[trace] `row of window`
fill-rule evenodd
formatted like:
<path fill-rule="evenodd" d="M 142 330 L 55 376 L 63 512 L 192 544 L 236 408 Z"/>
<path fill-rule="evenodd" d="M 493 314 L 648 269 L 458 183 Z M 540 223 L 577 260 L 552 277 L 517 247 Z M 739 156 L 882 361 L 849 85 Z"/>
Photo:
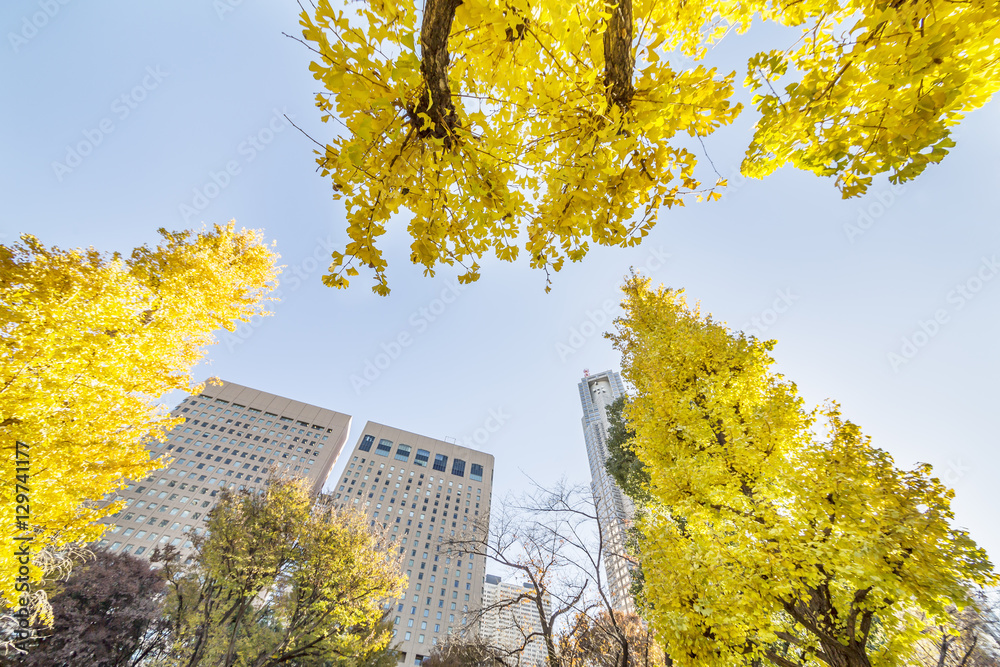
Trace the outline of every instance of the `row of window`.
<path fill-rule="evenodd" d="M 184 424 L 175 427 L 174 434 L 192 433 L 192 427 L 200 426 L 209 429 L 203 432 L 194 429 L 193 435 L 218 440 L 219 436 L 227 434 L 257 442 L 280 444 L 289 444 L 289 448 L 293 447 L 293 443 L 299 443 L 321 449 L 324 445 L 308 438 L 319 438 L 325 441 L 329 436 L 320 436 L 292 427 L 289 433 L 284 433 L 267 428 L 272 425 L 270 421 L 256 425 L 228 419 L 224 423 L 210 423 L 217 418 L 220 422 L 223 418 L 194 411 Z M 189 408 L 182 408 L 181 413 L 188 412 Z M 282 430 L 289 430 L 289 426 L 283 425 Z M 202 417 L 201 421 L 192 417 Z M 218 431 L 214 435 L 208 431 Z M 226 442 L 226 438 L 222 437 L 222 442 Z M 286 443 L 281 440 L 291 441 Z"/>
<path fill-rule="evenodd" d="M 420 630 L 428 630 L 428 621 L 422 621 L 420 625 Z M 414 619 L 408 619 L 406 627 L 413 628 L 415 624 Z M 455 623 L 455 618 L 454 614 L 449 614 L 449 623 Z M 440 624 L 434 624 L 434 632 L 440 632 Z M 394 620 L 394 623 L 398 625 L 402 621 L 398 615 Z M 436 620 L 442 620 L 442 612 L 437 612 Z"/>
<path fill-rule="evenodd" d="M 300 420 L 294 420 L 289 417 L 279 416 L 271 412 L 266 412 L 253 408 L 247 408 L 239 404 L 232 403 L 233 411 L 216 406 L 214 410 L 225 415 L 231 415 L 235 418 L 241 418 L 251 422 L 257 421 L 259 426 L 271 426 L 272 422 L 268 421 L 264 424 L 265 417 L 288 423 L 281 426 L 286 431 L 291 426 L 300 426 L 310 430 L 308 433 L 302 429 L 291 428 L 293 434 L 297 430 L 299 434 L 318 439 L 327 440 L 328 436 L 322 435 L 323 432 L 332 433 L 332 429 L 313 424 Z M 200 407 L 209 412 L 213 411 L 213 406 L 198 402 L 197 398 L 190 398 L 181 403 L 186 404 L 190 407 Z M 213 400 L 224 405 L 230 405 L 228 401 L 220 399 Z M 253 417 L 254 414 L 259 415 L 263 413 L 264 417 Z M 202 395 L 198 398 L 211 399 L 207 396 Z M 241 414 L 239 410 L 246 410 L 247 414 Z M 189 408 L 183 408 L 180 412 L 186 412 Z M 279 427 L 275 421 L 275 428 Z M 233 422 L 230 418 L 227 423 Z M 317 431 L 314 435 L 313 430 Z"/>
<path fill-rule="evenodd" d="M 410 607 L 409 612 L 410 615 L 416 615 L 418 612 L 417 606 L 415 605 Z M 397 612 L 403 612 L 405 607 L 405 602 L 400 602 L 397 607 Z M 430 611 L 429 607 L 422 610 L 422 614 L 425 618 L 429 617 Z M 450 610 L 455 611 L 457 602 L 450 602 Z M 438 607 L 440 608 L 444 608 L 444 600 L 439 600 Z M 462 609 L 463 613 L 468 612 L 468 605 L 463 605 Z M 469 594 L 465 594 L 464 601 L 469 602 Z M 418 596 L 414 596 L 414 602 L 418 602 Z M 438 612 L 437 618 L 440 619 L 441 612 Z M 427 598 L 427 604 L 430 605 L 430 598 Z"/>
<path fill-rule="evenodd" d="M 133 544 L 129 544 L 121 549 L 122 553 L 131 553 L 133 548 L 134 548 L 138 545 Z M 148 548 L 144 546 L 138 546 L 133 554 L 138 556 L 143 554 Z M 120 542 L 115 542 L 108 547 L 110 551 L 114 552 L 118 550 L 122 543 Z M 173 546 L 179 546 L 181 542 L 181 538 L 175 538 L 169 543 Z M 186 540 L 182 548 L 191 548 L 193 543 L 189 540 Z M 101 546 L 107 546 L 107 540 L 101 540 Z M 167 537 L 165 535 L 160 543 L 165 545 Z"/>
<path fill-rule="evenodd" d="M 311 425 L 307 422 L 300 420 L 294 420 L 289 417 L 281 416 L 279 420 L 291 423 L 293 422 L 300 426 L 309 427 L 321 432 L 325 430 L 328 433 L 332 432 L 332 429 L 313 424 Z M 251 413 L 257 414 L 261 414 L 261 410 L 236 403 L 231 403 L 232 408 L 240 410 L 246 410 Z M 201 393 L 198 398 L 200 398 L 224 405 L 230 405 L 230 402 L 222 399 L 212 397 Z M 263 412 L 265 417 L 279 418 L 277 414 L 270 412 Z M 196 398 L 190 398 L 183 402 L 195 402 Z"/>
<path fill-rule="evenodd" d="M 240 452 L 234 447 L 232 451 L 232 458 L 223 458 L 230 453 L 230 448 L 222 448 L 222 444 L 215 445 L 211 450 L 207 451 L 213 445 L 206 442 L 204 451 L 190 446 L 186 451 L 181 445 L 168 445 L 167 451 L 173 451 L 173 455 L 178 456 L 182 454 L 192 455 L 196 458 L 203 458 L 205 462 L 212 462 L 213 452 L 221 452 L 213 458 L 215 462 L 224 462 L 227 466 L 237 457 L 245 459 L 249 456 L 250 461 L 257 461 L 262 465 L 275 463 L 275 459 L 266 459 L 266 455 L 273 453 L 271 448 L 264 449 L 261 445 L 256 447 L 256 452 L 262 452 L 261 456 L 253 453 L 253 445 L 248 445 L 247 451 Z M 275 448 L 274 455 L 285 459 L 289 459 L 293 462 L 300 461 L 304 466 L 307 461 L 310 466 L 315 463 L 315 459 L 288 453 Z M 185 464 L 185 459 L 181 459 L 175 464 L 180 465 Z M 197 462 L 192 459 L 186 465 L 193 466 Z M 198 469 L 204 468 L 204 463 L 198 463 Z M 306 454 L 310 453 L 310 449 L 305 449 Z M 301 446 L 298 451 L 302 451 Z M 237 466 L 241 462 L 237 461 Z"/>
<path fill-rule="evenodd" d="M 360 451 L 371 452 L 373 444 L 375 447 L 375 454 L 388 457 L 392 449 L 393 442 L 383 438 L 375 445 L 375 436 L 365 434 L 359 447 Z M 448 455 L 436 454 L 431 469 L 442 472 L 447 472 Z M 426 467 L 431 453 L 427 450 L 417 448 L 414 460 L 414 464 L 421 467 Z M 394 458 L 400 461 L 408 461 L 412 448 L 405 444 L 398 444 Z M 482 482 L 483 478 L 483 465 L 474 463 L 470 465 L 469 476 L 470 480 Z M 455 458 L 452 462 L 451 474 L 464 478 L 466 464 L 464 460 Z"/>

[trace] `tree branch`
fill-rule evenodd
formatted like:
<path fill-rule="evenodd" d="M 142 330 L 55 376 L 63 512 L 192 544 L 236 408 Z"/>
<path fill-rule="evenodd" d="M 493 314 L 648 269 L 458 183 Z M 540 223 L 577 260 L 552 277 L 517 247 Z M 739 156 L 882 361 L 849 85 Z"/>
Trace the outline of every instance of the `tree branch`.
<path fill-rule="evenodd" d="M 633 22 L 632 0 L 618 0 L 618 4 L 611 9 L 611 15 L 603 36 L 605 63 L 605 72 L 604 81 L 609 104 L 617 106 L 624 111 L 628 110 L 635 92 L 632 82 L 635 61 L 632 52 Z"/>

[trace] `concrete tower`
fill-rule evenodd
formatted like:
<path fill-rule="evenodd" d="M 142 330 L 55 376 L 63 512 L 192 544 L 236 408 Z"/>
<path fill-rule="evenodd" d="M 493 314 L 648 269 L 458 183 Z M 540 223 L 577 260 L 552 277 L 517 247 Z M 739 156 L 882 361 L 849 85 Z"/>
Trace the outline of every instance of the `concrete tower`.
<path fill-rule="evenodd" d="M 604 560 L 610 590 L 615 608 L 629 612 L 635 611 L 630 593 L 631 581 L 631 563 L 625 556 L 626 529 L 631 525 L 634 514 L 634 507 L 629 498 L 624 495 L 606 469 L 605 464 L 609 454 L 606 444 L 608 425 L 607 407 L 616 399 L 625 393 L 619 373 L 609 371 L 593 374 L 586 372 L 578 386 L 583 411 L 582 424 L 592 478 L 592 487 L 599 517 L 604 528 Z"/>
<path fill-rule="evenodd" d="M 419 665 L 436 644 L 452 633 L 478 632 L 469 619 L 481 606 L 487 566 L 483 556 L 449 552 L 447 541 L 467 535 L 484 541 L 488 524 L 494 464 L 493 455 L 368 421 L 340 477 L 325 502 L 359 509 L 369 516 L 371 525 L 385 532 L 394 547 L 398 548 L 409 584 L 403 597 L 393 602 L 393 619 L 401 664 Z"/>
<path fill-rule="evenodd" d="M 131 484 L 114 499 L 125 499 L 125 508 L 105 521 L 116 526 L 101 543 L 112 551 L 148 557 L 156 546 L 174 545 L 183 552 L 192 546 L 186 534 L 190 530 L 202 530 L 208 513 L 222 489 L 259 489 L 270 476 L 302 477 L 310 481 L 313 493 L 319 493 L 347 440 L 351 422 L 351 416 L 225 381 L 222 386 L 208 386 L 201 394 L 188 397 L 171 412 L 187 420 L 172 430 L 164 441 L 150 443 L 151 455 L 168 460 L 167 467 Z"/>

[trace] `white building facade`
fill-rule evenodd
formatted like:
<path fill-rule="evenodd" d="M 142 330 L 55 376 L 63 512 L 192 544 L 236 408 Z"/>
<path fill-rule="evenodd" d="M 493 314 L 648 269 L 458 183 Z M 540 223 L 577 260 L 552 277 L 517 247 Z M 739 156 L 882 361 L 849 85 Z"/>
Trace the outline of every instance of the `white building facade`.
<path fill-rule="evenodd" d="M 613 371 L 606 371 L 592 375 L 586 371 L 578 386 L 583 411 L 582 424 L 592 478 L 591 485 L 604 533 L 604 550 L 603 557 L 612 599 L 616 609 L 626 612 L 634 612 L 634 603 L 630 594 L 632 562 L 625 555 L 626 530 L 632 525 L 635 510 L 631 501 L 621 490 L 606 469 L 605 464 L 609 454 L 606 442 L 609 425 L 606 408 L 616 399 L 625 393 L 620 375 Z"/>
<path fill-rule="evenodd" d="M 480 623 L 480 636 L 487 645 L 512 654 L 505 662 L 513 667 L 540 667 L 547 663 L 547 653 L 543 636 L 538 636 L 528 639 L 532 633 L 541 631 L 541 622 L 535 601 L 526 599 L 517 601 L 518 597 L 532 588 L 530 583 L 518 584 L 502 581 L 499 576 L 487 575 L 483 593 L 483 612 Z M 552 612 L 546 595 L 543 599 L 543 607 L 546 617 Z"/>
<path fill-rule="evenodd" d="M 100 543 L 111 551 L 149 558 L 155 546 L 171 545 L 190 555 L 189 531 L 201 532 L 221 489 L 258 491 L 271 477 L 306 478 L 313 493 L 319 493 L 347 440 L 351 422 L 348 415 L 229 382 L 208 386 L 199 394 L 186 397 L 171 413 L 186 418 L 162 440 L 149 443 L 151 457 L 166 460 L 165 467 L 130 485 L 108 500 L 125 500 L 125 508 L 103 521 L 115 525 Z"/>
<path fill-rule="evenodd" d="M 368 515 L 371 526 L 383 532 L 402 557 L 402 567 L 410 582 L 404 595 L 391 604 L 400 664 L 420 665 L 437 643 L 445 641 L 450 635 L 477 632 L 471 611 L 481 608 L 486 563 L 484 556 L 458 553 L 448 549 L 448 541 L 474 537 L 483 541 L 487 530 L 494 464 L 493 455 L 368 421 L 344 468 L 322 501 L 358 509 Z"/>

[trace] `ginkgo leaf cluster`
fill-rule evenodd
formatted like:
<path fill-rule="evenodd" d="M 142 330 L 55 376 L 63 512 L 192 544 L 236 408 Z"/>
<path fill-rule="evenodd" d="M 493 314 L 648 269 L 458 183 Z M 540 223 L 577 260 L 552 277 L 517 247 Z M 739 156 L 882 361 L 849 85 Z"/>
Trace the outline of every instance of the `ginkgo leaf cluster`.
<path fill-rule="evenodd" d="M 948 153 L 951 128 L 967 113 L 985 103 L 1000 85 L 1000 0 L 888 2 L 884 0 L 678 1 L 438 0 L 375 0 L 336 7 L 328 0 L 320 0 L 300 17 L 305 41 L 319 57 L 309 67 L 324 89 L 315 99 L 323 120 L 336 123 L 335 135 L 318 153 L 318 165 L 346 206 L 347 245 L 334 253 L 325 284 L 342 288 L 365 267 L 374 273 L 376 294 L 388 294 L 387 263 L 378 239 L 407 211 L 411 260 L 431 276 L 439 265 L 464 267 L 459 280 L 476 281 L 484 255 L 514 262 L 524 252 L 531 266 L 550 272 L 585 256 L 592 244 L 622 246 L 638 243 L 651 229 L 661 208 L 684 204 L 686 198 L 716 199 L 725 179 L 702 185 L 690 145 L 735 120 L 743 108 L 733 101 L 736 71 L 725 74 L 704 65 L 708 47 L 730 31 L 745 32 L 754 21 L 776 23 L 799 30 L 798 42 L 752 56 L 743 67 L 759 118 L 743 164 L 743 174 L 761 177 L 786 164 L 834 178 L 845 198 L 863 193 L 875 175 L 888 172 L 895 182 L 910 180 Z"/>
<path fill-rule="evenodd" d="M 194 391 L 191 368 L 202 358 L 217 329 L 234 330 L 237 323 L 264 314 L 269 291 L 276 285 L 276 255 L 257 231 L 239 230 L 232 223 L 198 233 L 161 231 L 162 241 L 156 248 L 139 247 L 128 256 L 103 254 L 93 249 L 65 249 L 46 246 L 33 236 L 23 236 L 20 243 L 0 247 L 0 340 L 3 384 L 0 391 L 0 444 L 4 451 L 0 494 L 5 544 L 14 544 L 14 537 L 30 537 L 32 553 L 98 539 L 107 527 L 96 521 L 117 511 L 117 504 L 101 502 L 104 497 L 163 464 L 150 458 L 146 444 L 180 422 L 154 401 L 173 390 Z M 20 526 L 15 523 L 15 442 L 29 455 L 29 474 L 20 480 L 28 487 L 29 518 Z M 8 603 L 14 599 L 18 564 L 12 547 L 0 553 L 0 595 Z M 33 566 L 30 578 L 37 581 L 45 572 Z"/>
<path fill-rule="evenodd" d="M 687 304 L 681 291 L 651 288 L 648 279 L 633 277 L 625 285 L 624 313 L 611 337 L 623 356 L 623 375 L 635 389 L 622 411 L 632 435 L 625 445 L 642 463 L 643 473 L 633 478 L 645 487 L 636 499 L 643 505 L 637 523 L 646 615 L 677 665 L 748 666 L 765 659 L 780 667 L 834 666 L 855 667 L 904 665 L 923 630 L 948 619 L 948 605 L 965 606 L 970 602 L 968 586 L 995 584 L 998 579 L 987 556 L 964 531 L 954 528 L 950 503 L 954 495 L 925 464 L 903 471 L 832 403 L 807 411 L 793 383 L 773 371 L 773 341 L 763 342 L 731 330 Z"/>

